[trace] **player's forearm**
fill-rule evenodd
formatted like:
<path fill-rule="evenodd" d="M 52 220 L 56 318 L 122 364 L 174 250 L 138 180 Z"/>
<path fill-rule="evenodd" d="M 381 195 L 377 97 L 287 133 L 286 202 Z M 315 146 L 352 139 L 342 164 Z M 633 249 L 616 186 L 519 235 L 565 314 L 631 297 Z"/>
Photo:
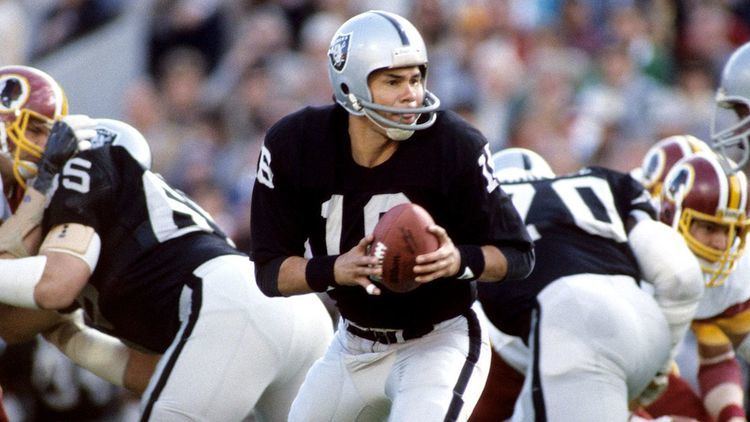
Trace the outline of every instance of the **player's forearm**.
<path fill-rule="evenodd" d="M 279 257 L 261 264 L 255 263 L 255 278 L 261 291 L 267 296 L 273 297 L 280 296 L 291 296 L 301 294 L 309 293 L 313 291 L 307 281 L 305 276 L 308 260 L 299 256 L 291 256 L 287 257 Z"/>
<path fill-rule="evenodd" d="M 502 280 L 511 280 L 522 279 L 528 276 L 533 268 L 535 259 L 533 250 L 524 252 L 512 247 L 505 247 L 501 249 L 490 245 L 481 246 L 481 249 L 485 263 L 484 269 L 478 280 L 483 281 L 495 282 Z"/>
<path fill-rule="evenodd" d="M 314 291 L 309 284 L 306 277 L 306 271 L 309 261 L 302 257 L 292 256 L 285 259 L 280 268 L 278 278 L 278 289 L 282 295 L 287 296 L 310 293 Z"/>
<path fill-rule="evenodd" d="M 50 330 L 44 333 L 45 339 L 56 347 L 75 363 L 115 385 L 122 386 L 128 360 L 128 348 L 117 339 L 86 326 L 83 322 L 82 311 L 77 311 L 62 323 Z"/>
<path fill-rule="evenodd" d="M 123 377 L 123 386 L 127 389 L 141 396 L 146 389 L 158 363 L 162 355 L 158 354 L 153 354 L 143 353 L 128 347 L 128 358 L 126 368 Z"/>
<path fill-rule="evenodd" d="M 0 304 L 0 337 L 6 344 L 17 344 L 27 342 L 31 340 L 38 334 L 60 323 L 61 319 L 59 312 L 43 310 L 22 308 L 3 304 Z"/>
<path fill-rule="evenodd" d="M 38 250 L 41 240 L 41 232 L 40 225 L 44 209 L 45 197 L 43 194 L 30 187 L 29 186 L 23 200 L 14 214 L 6 221 L 0 227 L 0 258 L 23 257 L 34 255 Z"/>

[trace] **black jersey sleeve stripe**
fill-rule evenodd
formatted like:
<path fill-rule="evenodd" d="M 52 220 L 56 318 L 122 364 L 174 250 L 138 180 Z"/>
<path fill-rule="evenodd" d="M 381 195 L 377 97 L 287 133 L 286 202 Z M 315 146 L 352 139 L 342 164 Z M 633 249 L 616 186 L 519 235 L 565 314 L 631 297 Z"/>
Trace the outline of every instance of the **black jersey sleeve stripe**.
<path fill-rule="evenodd" d="M 447 422 L 457 420 L 459 416 L 464 403 L 463 399 L 463 395 L 474 371 L 476 363 L 478 362 L 481 351 L 481 327 L 474 311 L 470 309 L 462 315 L 466 318 L 468 326 L 469 342 L 469 348 L 468 355 L 465 362 L 453 391 L 453 396 L 448 411 L 444 420 Z"/>
<path fill-rule="evenodd" d="M 193 283 L 188 283 L 194 285 L 191 297 L 191 312 L 186 326 L 177 345 L 170 356 L 163 370 L 160 374 L 156 385 L 148 398 L 147 403 L 141 416 L 140 422 L 145 422 L 149 420 L 154 405 L 163 390 L 178 359 L 197 322 L 202 304 L 202 280 L 197 277 L 191 276 L 195 279 Z"/>

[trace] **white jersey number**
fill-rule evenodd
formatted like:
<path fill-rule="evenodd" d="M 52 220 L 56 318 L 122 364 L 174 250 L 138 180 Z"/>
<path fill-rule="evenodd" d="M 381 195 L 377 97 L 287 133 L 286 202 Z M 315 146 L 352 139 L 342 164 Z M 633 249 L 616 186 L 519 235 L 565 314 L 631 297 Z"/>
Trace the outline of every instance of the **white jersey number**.
<path fill-rule="evenodd" d="M 627 242 L 627 237 L 623 223 L 617 211 L 612 193 L 606 180 L 591 176 L 583 177 L 560 179 L 553 181 L 550 185 L 572 216 L 576 225 L 586 232 L 595 235 L 616 240 L 618 242 Z M 536 192 L 532 184 L 509 184 L 502 187 L 504 191 L 510 195 L 516 209 L 521 217 L 525 221 Z M 527 225 L 531 234 L 539 239 L 538 233 L 533 225 Z M 606 213 L 606 220 L 597 217 L 596 210 L 602 210 Z"/>
<path fill-rule="evenodd" d="M 335 194 L 331 198 L 323 203 L 321 207 L 321 215 L 326 221 L 326 246 L 328 255 L 336 255 L 340 253 L 340 246 L 342 229 L 343 213 L 343 206 L 344 196 Z M 394 194 L 378 194 L 372 196 L 363 209 L 364 215 L 364 231 L 365 235 L 372 233 L 379 220 L 380 216 L 394 206 L 411 202 L 404 193 L 396 193 Z"/>
<path fill-rule="evenodd" d="M 172 188 L 159 176 L 146 170 L 143 175 L 143 183 L 150 221 L 155 235 L 160 243 L 183 235 L 187 233 L 198 231 L 213 232 L 215 224 L 209 214 L 179 191 Z"/>
<path fill-rule="evenodd" d="M 62 171 L 62 186 L 68 189 L 76 191 L 85 194 L 89 192 L 90 188 L 90 176 L 88 172 L 92 168 L 92 163 L 89 161 L 78 157 L 74 157 L 66 162 Z"/>

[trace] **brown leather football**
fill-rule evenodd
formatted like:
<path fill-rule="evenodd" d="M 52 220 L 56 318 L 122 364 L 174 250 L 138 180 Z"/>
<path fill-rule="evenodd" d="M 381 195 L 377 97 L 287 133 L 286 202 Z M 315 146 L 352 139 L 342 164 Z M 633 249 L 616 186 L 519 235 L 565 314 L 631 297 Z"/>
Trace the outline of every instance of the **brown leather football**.
<path fill-rule="evenodd" d="M 378 257 L 382 267 L 382 277 L 376 280 L 388 289 L 395 292 L 407 292 L 413 290 L 420 285 L 414 281 L 415 276 L 413 269 L 415 262 L 415 258 L 419 255 L 437 250 L 439 245 L 437 236 L 426 229 L 435 222 L 427 211 L 420 206 L 412 203 L 396 205 L 383 215 L 373 231 L 374 239 L 370 247 L 370 255 Z"/>

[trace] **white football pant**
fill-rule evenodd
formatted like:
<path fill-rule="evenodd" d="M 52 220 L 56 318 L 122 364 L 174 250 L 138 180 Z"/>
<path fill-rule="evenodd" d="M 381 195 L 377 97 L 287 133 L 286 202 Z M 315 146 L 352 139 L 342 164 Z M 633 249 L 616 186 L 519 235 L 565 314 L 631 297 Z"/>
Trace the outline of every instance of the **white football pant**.
<path fill-rule="evenodd" d="M 530 343 L 532 361 L 527 370 L 525 383 L 514 410 L 513 421 L 626 421 L 629 415 L 628 401 L 636 398 L 668 360 L 670 349 L 670 336 L 666 320 L 653 298 L 638 287 L 631 277 L 582 274 L 560 278 L 546 287 L 538 296 L 538 308 L 534 313 Z"/>
<path fill-rule="evenodd" d="M 184 288 L 180 303 L 181 328 L 175 339 L 160 361 L 142 398 L 141 407 L 144 420 L 160 421 L 241 421 L 254 411 L 257 421 L 286 421 L 289 408 L 309 368 L 324 352 L 333 334 L 332 322 L 320 299 L 313 294 L 286 298 L 268 298 L 260 291 L 255 282 L 253 265 L 246 257 L 228 255 L 215 258 L 198 267 L 193 274 L 200 280 L 194 289 Z"/>
<path fill-rule="evenodd" d="M 417 421 L 421 422 L 467 420 L 480 396 L 488 375 L 490 363 L 490 349 L 486 330 L 472 310 L 466 314 L 435 324 L 435 329 L 422 337 L 393 344 L 384 344 L 356 336 L 346 330 L 346 322 L 342 320 L 332 343 L 324 357 L 313 366 L 292 406 L 289 420 L 293 422 L 354 421 Z"/>

